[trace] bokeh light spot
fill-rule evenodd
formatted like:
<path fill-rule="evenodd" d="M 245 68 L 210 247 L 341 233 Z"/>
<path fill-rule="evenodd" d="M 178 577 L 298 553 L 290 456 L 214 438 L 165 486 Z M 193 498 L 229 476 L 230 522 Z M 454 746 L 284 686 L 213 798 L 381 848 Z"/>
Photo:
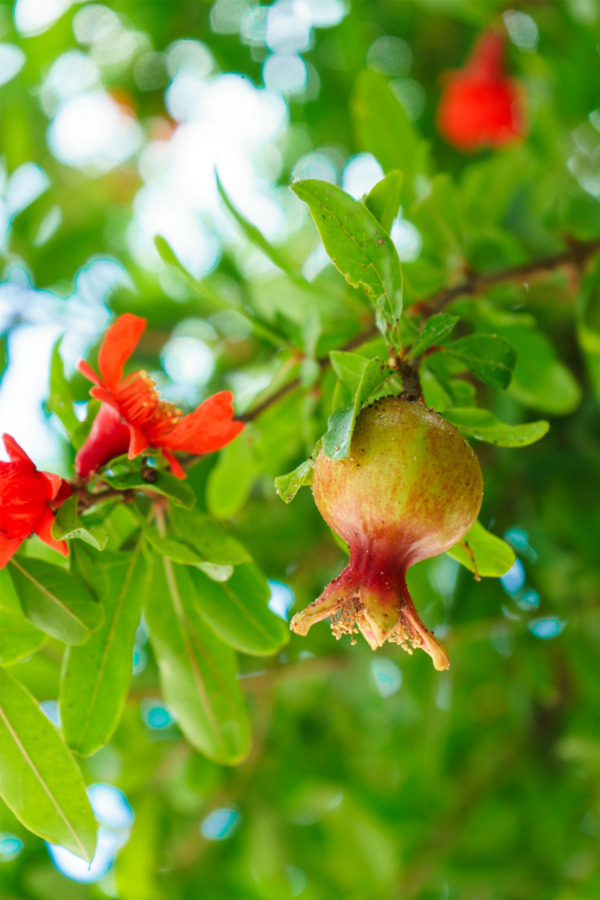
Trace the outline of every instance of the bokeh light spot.
<path fill-rule="evenodd" d="M 308 82 L 308 70 L 305 62 L 299 55 L 273 53 L 264 61 L 262 73 L 265 86 L 272 90 L 279 91 L 286 96 L 294 96 L 303 92 Z"/>
<path fill-rule="evenodd" d="M 23 843 L 21 839 L 11 833 L 5 832 L 0 832 L 0 859 L 5 860 L 10 860 L 15 858 L 21 851 L 23 847 Z"/>
<path fill-rule="evenodd" d="M 4 43 L 0 43 L 0 86 L 7 83 L 18 74 L 25 62 L 26 56 L 22 49 L 15 45 Z"/>
<path fill-rule="evenodd" d="M 289 619 L 289 612 L 294 602 L 294 593 L 289 586 L 277 580 L 269 579 L 268 584 L 271 591 L 271 595 L 268 604 L 270 610 L 278 616 L 286 621 Z"/>
<path fill-rule="evenodd" d="M 378 181 L 384 177 L 384 173 L 380 164 L 371 153 L 360 153 L 351 158 L 345 165 L 342 172 L 341 184 L 343 189 L 356 199 L 360 199 L 370 191 Z"/>
<path fill-rule="evenodd" d="M 402 38 L 391 36 L 383 36 L 376 39 L 371 45 L 367 53 L 367 64 L 369 68 L 386 75 L 393 76 L 406 75 L 410 70 L 412 63 L 412 52 L 409 46 Z"/>
<path fill-rule="evenodd" d="M 240 814 L 236 809 L 228 807 L 223 807 L 213 811 L 204 818 L 200 826 L 200 832 L 205 839 L 213 841 L 225 840 L 233 835 L 239 824 L 241 818 Z"/>
<path fill-rule="evenodd" d="M 89 785 L 87 791 L 94 814 L 101 825 L 115 829 L 127 829 L 133 824 L 134 818 L 133 811 L 124 793 L 113 785 L 100 783 Z"/>
<path fill-rule="evenodd" d="M 531 633 L 536 637 L 544 640 L 551 639 L 557 636 L 564 630 L 566 623 L 555 617 L 546 617 L 537 619 L 528 623 L 528 627 Z"/>
<path fill-rule="evenodd" d="M 403 678 L 401 670 L 392 660 L 385 658 L 381 658 L 370 662 L 370 670 L 377 690 L 380 695 L 385 698 L 393 696 L 401 687 Z"/>
<path fill-rule="evenodd" d="M 522 562 L 517 558 L 507 573 L 500 577 L 500 581 L 506 593 L 512 596 L 516 594 L 523 588 L 525 581 L 525 571 Z"/>
<path fill-rule="evenodd" d="M 156 702 L 144 700 L 141 706 L 141 711 L 142 717 L 150 729 L 159 731 L 168 728 L 174 721 L 174 714 L 164 705 Z"/>

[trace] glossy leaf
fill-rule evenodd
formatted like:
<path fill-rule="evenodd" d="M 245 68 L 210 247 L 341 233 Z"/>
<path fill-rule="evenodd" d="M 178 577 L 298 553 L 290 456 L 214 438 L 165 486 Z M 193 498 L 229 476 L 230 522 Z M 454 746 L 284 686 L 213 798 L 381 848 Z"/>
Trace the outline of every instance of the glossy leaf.
<path fill-rule="evenodd" d="M 196 499 L 194 492 L 184 480 L 177 478 L 163 469 L 152 469 L 152 480 L 144 480 L 139 460 L 130 460 L 124 455 L 111 461 L 109 465 L 102 473 L 102 477 L 110 486 L 120 490 L 137 490 L 150 491 L 167 497 L 177 504 L 189 508 L 195 505 Z"/>
<path fill-rule="evenodd" d="M 401 104 L 384 76 L 371 70 L 363 70 L 357 78 L 352 99 L 352 110 L 355 127 L 361 148 L 373 154 L 378 160 L 386 173 L 396 169 L 406 174 L 406 187 L 409 188 L 413 176 L 420 168 L 420 152 L 418 135 Z"/>
<path fill-rule="evenodd" d="M 402 196 L 403 174 L 397 170 L 392 170 L 374 186 L 364 200 L 366 206 L 388 233 L 391 231 L 393 222 L 398 214 Z"/>
<path fill-rule="evenodd" d="M 461 363 L 481 380 L 494 388 L 507 388 L 510 383 L 512 374 L 516 361 L 516 353 L 513 347 L 503 338 L 496 335 L 480 334 L 474 334 L 457 340 L 449 344 L 444 345 L 443 352 L 449 355 Z"/>
<path fill-rule="evenodd" d="M 221 312 L 229 312 L 241 317 L 256 334 L 276 347 L 291 346 L 288 340 L 284 334 L 274 329 L 265 319 L 258 315 L 254 310 L 250 313 L 237 303 L 230 300 L 227 296 L 219 294 L 208 280 L 197 280 L 183 265 L 165 238 L 157 234 L 154 238 L 154 243 L 157 251 L 165 263 L 174 267 L 181 273 L 192 290 L 202 298 L 208 305 Z M 312 285 L 302 279 L 302 286 L 312 290 Z"/>
<path fill-rule="evenodd" d="M 285 503 L 291 502 L 295 497 L 301 487 L 312 484 L 314 465 L 315 461 L 312 457 L 301 463 L 298 467 L 289 473 L 275 478 L 275 487 L 278 494 Z"/>
<path fill-rule="evenodd" d="M 172 509 L 170 517 L 176 535 L 187 544 L 191 546 L 203 561 L 219 565 L 237 565 L 252 560 L 248 550 L 234 537 L 225 530 L 222 525 L 207 515 L 194 510 L 190 511 L 179 509 Z"/>
<path fill-rule="evenodd" d="M 521 324 L 500 329 L 502 334 L 514 347 L 517 353 L 517 359 L 509 392 L 525 405 L 552 415 L 567 415 L 573 412 L 581 402 L 582 392 L 577 380 L 567 366 L 557 358 L 554 348 L 548 338 L 536 329 Z"/>
<path fill-rule="evenodd" d="M 266 581 L 254 563 L 237 566 L 228 582 L 218 583 L 208 578 L 201 571 L 191 571 L 191 578 L 196 590 L 198 610 L 218 636 L 238 651 L 259 656 L 270 655 L 277 652 L 289 641 L 289 630 L 286 623 L 269 610 L 268 603 L 270 591 Z"/>
<path fill-rule="evenodd" d="M 80 772 L 57 730 L 44 714 L 31 694 L 4 670 L 0 668 L 0 735 L 2 751 L 2 765 L 0 769 L 0 794 L 7 805 L 27 828 L 45 840 L 62 846 L 89 862 L 93 858 L 96 846 L 96 824 L 85 790 L 85 786 Z"/>
<path fill-rule="evenodd" d="M 160 554 L 180 564 L 189 565 L 195 565 L 204 561 L 200 555 L 188 545 L 182 541 L 169 536 L 161 536 L 152 525 L 149 525 L 144 522 L 140 522 L 144 536 L 150 546 Z"/>
<path fill-rule="evenodd" d="M 8 354 L 8 336 L 6 332 L 3 332 L 0 336 L 0 385 L 4 375 L 8 366 L 9 359 Z"/>
<path fill-rule="evenodd" d="M 53 347 L 50 368 L 50 376 L 49 395 L 47 403 L 48 409 L 57 415 L 69 436 L 75 435 L 80 427 L 80 423 L 74 410 L 71 386 L 64 373 L 64 365 L 60 353 L 60 349 L 63 338 L 60 338 Z"/>
<path fill-rule="evenodd" d="M 438 313 L 428 318 L 412 345 L 410 351 L 407 355 L 408 360 L 418 356 L 434 344 L 438 344 L 442 342 L 454 328 L 460 317 L 442 313 Z"/>
<path fill-rule="evenodd" d="M 487 410 L 476 408 L 455 408 L 444 411 L 444 417 L 457 426 L 462 433 L 481 441 L 505 447 L 517 447 L 529 445 L 541 439 L 549 431 L 549 423 L 544 420 L 540 420 L 524 424 L 510 425 L 502 422 Z"/>
<path fill-rule="evenodd" d="M 235 206 L 217 175 L 217 187 L 220 195 L 225 205 L 249 241 L 261 250 L 270 260 L 273 264 L 287 274 L 292 280 L 304 284 L 304 280 L 284 253 L 270 243 L 259 229 L 242 214 Z"/>
<path fill-rule="evenodd" d="M 77 511 L 78 503 L 78 495 L 75 493 L 61 504 L 55 516 L 52 528 L 52 536 L 59 540 L 79 539 L 90 545 L 99 551 L 104 550 L 108 541 L 108 533 L 100 526 L 85 527 Z"/>
<path fill-rule="evenodd" d="M 133 549 L 120 555 L 106 552 L 100 557 L 82 548 L 76 551 L 78 564 L 82 573 L 101 599 L 105 612 L 103 627 L 81 648 L 70 648 L 65 656 L 60 688 L 60 704 L 63 733 L 69 746 L 82 756 L 92 755 L 109 740 L 120 718 L 131 676 L 134 637 L 139 621 L 148 578 L 148 567 L 139 540 Z"/>
<path fill-rule="evenodd" d="M 370 359 L 355 353 L 344 351 L 331 351 L 329 355 L 333 369 L 340 380 L 353 394 L 358 390 L 364 371 Z"/>
<path fill-rule="evenodd" d="M 62 567 L 55 566 L 40 560 L 19 556 L 13 558 L 9 565 L 10 574 L 22 607 L 28 619 L 41 630 L 67 644 L 82 644 L 102 625 L 104 612 L 102 606 L 93 595 L 83 580 Z"/>
<path fill-rule="evenodd" d="M 457 190 L 450 176 L 444 173 L 435 175 L 431 181 L 427 196 L 412 208 L 410 215 L 423 237 L 424 252 L 427 256 L 440 262 L 443 267 L 452 271 L 464 263 L 463 230 L 460 213 Z"/>
<path fill-rule="evenodd" d="M 292 183 L 292 189 L 300 199 L 307 203 L 319 230 L 326 251 L 334 264 L 354 288 L 362 287 L 374 304 L 382 297 L 382 310 L 388 321 L 393 321 L 398 318 L 402 310 L 402 280 L 398 255 L 395 247 L 388 234 L 365 206 L 329 182 L 310 179 Z"/>
<path fill-rule="evenodd" d="M 220 451 L 217 464 L 210 473 L 207 486 L 206 499 L 209 512 L 218 519 L 228 518 L 236 514 L 243 506 L 251 489 L 254 475 L 254 467 L 251 446 L 246 432 L 242 432 L 233 441 Z"/>
<path fill-rule="evenodd" d="M 485 529 L 477 520 L 462 540 L 446 552 L 450 556 L 456 560 L 472 572 L 476 572 L 480 577 L 499 577 L 505 574 L 511 567 L 515 561 L 515 554 L 512 548 L 503 540 Z"/>
<path fill-rule="evenodd" d="M 155 792 L 148 792 L 141 796 L 135 807 L 135 819 L 128 842 L 120 849 L 116 864 L 116 883 L 119 900 L 162 900 L 158 883 L 156 862 L 159 857 L 161 838 L 160 820 L 161 816 L 161 797 Z"/>
<path fill-rule="evenodd" d="M 217 762 L 232 765 L 241 761 L 249 751 L 250 735 L 245 702 L 237 680 L 236 663 L 233 651 L 215 635 L 199 613 L 190 569 L 174 564 L 171 560 L 152 555 L 152 577 L 145 604 L 145 613 L 153 649 L 158 662 L 164 698 L 177 716 L 177 723 L 192 746 Z"/>
<path fill-rule="evenodd" d="M 5 666 L 13 664 L 32 655 L 47 641 L 47 635 L 36 627 L 24 616 L 7 568 L 0 569 L 0 665 Z"/>
<path fill-rule="evenodd" d="M 323 451 L 330 459 L 345 459 L 348 455 L 352 436 L 357 416 L 362 406 L 393 372 L 382 358 L 376 357 L 368 361 L 363 371 L 356 393 L 354 401 L 352 405 L 335 410 L 329 418 L 327 431 L 323 438 Z"/>

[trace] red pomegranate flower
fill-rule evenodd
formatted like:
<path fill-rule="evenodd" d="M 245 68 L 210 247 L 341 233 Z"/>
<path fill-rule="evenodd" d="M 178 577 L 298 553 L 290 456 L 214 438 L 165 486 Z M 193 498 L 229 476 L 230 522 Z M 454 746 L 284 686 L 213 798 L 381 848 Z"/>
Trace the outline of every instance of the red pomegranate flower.
<path fill-rule="evenodd" d="M 222 391 L 207 399 L 191 414 L 184 416 L 175 405 L 161 400 L 154 383 L 145 371 L 137 371 L 123 378 L 123 367 L 135 348 L 146 325 L 146 319 L 127 313 L 120 316 L 107 331 L 99 352 L 100 378 L 83 359 L 79 364 L 79 371 L 95 385 L 89 393 L 102 403 L 87 440 L 77 454 L 75 462 L 77 474 L 85 479 L 111 459 L 128 451 L 130 460 L 152 447 L 161 449 L 174 475 L 184 479 L 185 473 L 172 451 L 179 450 L 195 454 L 202 454 L 218 450 L 230 442 L 244 427 L 243 423 L 233 420 L 232 394 L 228 391 Z"/>
<path fill-rule="evenodd" d="M 0 568 L 4 567 L 26 538 L 35 533 L 47 544 L 64 556 L 68 556 L 68 544 L 64 541 L 52 538 L 51 529 L 54 519 L 51 506 L 58 507 L 73 491 L 59 475 L 38 471 L 34 463 L 10 435 L 4 434 L 2 438 L 11 462 L 0 461 Z"/>
<path fill-rule="evenodd" d="M 525 134 L 523 91 L 519 83 L 506 76 L 503 63 L 504 39 L 500 33 L 488 30 L 480 36 L 464 68 L 449 75 L 445 84 L 437 116 L 438 129 L 446 141 L 460 150 L 469 151 L 487 147 L 502 147 L 519 139 Z"/>

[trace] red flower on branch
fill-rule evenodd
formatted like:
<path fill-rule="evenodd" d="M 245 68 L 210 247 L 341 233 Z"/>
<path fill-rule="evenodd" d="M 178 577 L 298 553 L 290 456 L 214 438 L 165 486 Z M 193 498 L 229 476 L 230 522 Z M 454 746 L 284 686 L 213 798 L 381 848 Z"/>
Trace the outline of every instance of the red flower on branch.
<path fill-rule="evenodd" d="M 447 76 L 437 116 L 438 129 L 446 141 L 460 150 L 469 151 L 487 147 L 501 147 L 519 140 L 525 134 L 524 93 L 520 83 L 506 76 L 503 63 L 504 47 L 504 37 L 496 31 L 487 31 L 480 36 L 465 66 L 460 70 Z"/>
<path fill-rule="evenodd" d="M 64 556 L 68 556 L 68 544 L 64 541 L 52 538 L 51 529 L 54 519 L 52 508 L 56 508 L 73 493 L 70 487 L 59 475 L 38 471 L 31 459 L 10 435 L 4 434 L 2 438 L 11 462 L 0 461 L 0 568 L 4 567 L 26 538 L 35 533 L 48 545 Z"/>
<path fill-rule="evenodd" d="M 174 404 L 161 400 L 154 383 L 145 371 L 137 371 L 123 378 L 123 367 L 135 348 L 146 325 L 146 319 L 127 313 L 120 316 L 107 331 L 99 352 L 100 378 L 83 359 L 79 364 L 79 371 L 95 384 L 89 393 L 102 403 L 87 440 L 77 454 L 75 462 L 77 474 L 85 479 L 111 459 L 126 452 L 131 460 L 151 447 L 161 449 L 174 475 L 184 479 L 185 473 L 172 451 L 182 451 L 194 454 L 202 454 L 218 450 L 234 439 L 243 430 L 243 423 L 233 420 L 232 394 L 228 391 L 219 392 L 206 400 L 191 414 L 184 416 Z"/>

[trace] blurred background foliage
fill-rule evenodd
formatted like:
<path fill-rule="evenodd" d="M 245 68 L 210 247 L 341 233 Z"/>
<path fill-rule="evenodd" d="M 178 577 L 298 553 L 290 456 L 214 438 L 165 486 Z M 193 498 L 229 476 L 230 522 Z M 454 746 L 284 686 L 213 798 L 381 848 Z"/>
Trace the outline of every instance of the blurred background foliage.
<path fill-rule="evenodd" d="M 328 264 L 313 224 L 288 185 L 293 178 L 329 179 L 359 198 L 390 168 L 412 169 L 393 236 L 403 262 L 408 302 L 460 281 L 469 271 L 488 272 L 561 252 L 569 239 L 589 240 L 600 235 L 600 10 L 595 0 L 555 2 L 315 0 L 90 3 L 62 0 L 19 0 L 0 4 L 2 107 L 2 351 L 5 370 L 0 398 L 1 429 L 14 434 L 38 463 L 71 474 L 72 453 L 55 418 L 44 411 L 51 348 L 59 334 L 74 393 L 83 404 L 88 388 L 73 365 L 97 341 L 114 312 L 134 311 L 150 321 L 136 358 L 158 381 L 163 395 L 192 405 L 219 388 L 232 388 L 239 413 L 259 402 L 264 392 L 298 375 L 305 386 L 262 413 L 231 448 L 201 461 L 188 474 L 201 508 L 228 522 L 272 581 L 272 605 L 284 615 L 309 603 L 339 570 L 344 560 L 305 489 L 288 508 L 275 496 L 273 478 L 305 459 L 324 430 L 335 382 L 330 370 L 315 381 L 315 361 L 371 325 L 369 305 Z M 216 766 L 188 747 L 159 695 L 156 668 L 143 624 L 138 631 L 132 684 L 125 715 L 111 744 L 81 763 L 101 828 L 101 845 L 92 869 L 33 837 L 4 809 L 0 849 L 2 889 L 5 900 L 211 898 L 461 900 L 591 900 L 600 896 L 599 545 L 600 276 L 598 266 L 585 274 L 563 268 L 535 280 L 498 285 L 482 297 L 459 300 L 451 308 L 475 329 L 505 335 L 520 352 L 513 382 L 501 396 L 476 388 L 500 418 L 517 422 L 540 414 L 552 423 L 546 439 L 520 451 L 476 445 L 486 480 L 482 522 L 513 545 L 519 559 L 504 579 L 478 582 L 446 556 L 417 565 L 408 580 L 422 617 L 445 639 L 453 662 L 449 672 L 436 673 L 424 653 L 409 657 L 391 644 L 373 655 L 365 642 L 336 644 L 325 624 L 292 641 L 275 660 L 241 659 L 253 728 L 253 751 L 237 769 Z M 478 32 L 495 22 L 509 33 L 508 67 L 526 90 L 530 133 L 523 144 L 501 152 L 462 156 L 436 135 L 435 114 L 445 71 L 461 67 Z M 55 717 L 60 667 L 59 645 L 52 643 L 13 671 Z M 215 168 L 234 207 L 261 231 L 279 265 L 252 243 L 217 191 Z M 453 181 L 430 194 L 417 188 L 436 171 L 450 172 Z M 181 266 L 166 264 L 154 246 L 155 235 L 164 236 Z M 404 110 L 402 135 L 395 128 L 393 97 Z"/>

